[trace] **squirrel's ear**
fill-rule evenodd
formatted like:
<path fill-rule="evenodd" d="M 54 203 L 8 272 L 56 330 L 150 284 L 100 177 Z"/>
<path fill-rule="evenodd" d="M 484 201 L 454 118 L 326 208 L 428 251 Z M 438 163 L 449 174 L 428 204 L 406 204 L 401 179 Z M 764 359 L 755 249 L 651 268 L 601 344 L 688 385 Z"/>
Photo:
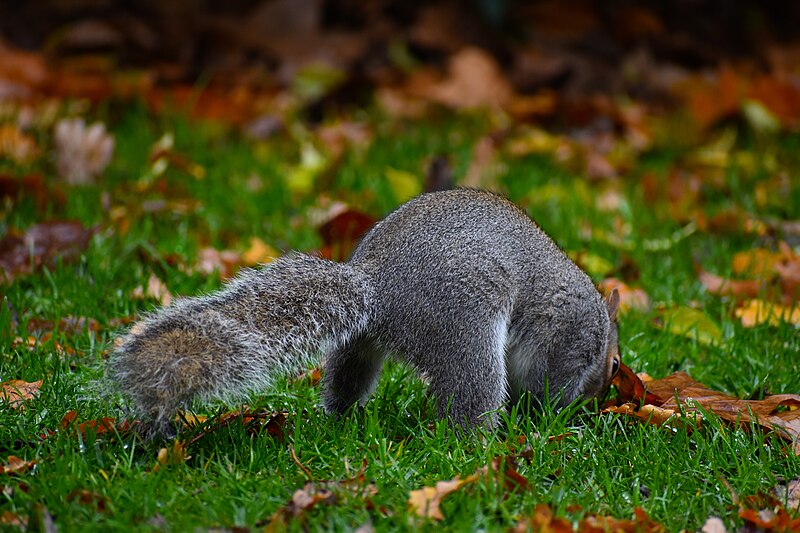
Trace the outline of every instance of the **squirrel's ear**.
<path fill-rule="evenodd" d="M 609 318 L 613 322 L 616 318 L 619 306 L 620 300 L 618 290 L 614 287 L 605 299 L 608 311 Z"/>

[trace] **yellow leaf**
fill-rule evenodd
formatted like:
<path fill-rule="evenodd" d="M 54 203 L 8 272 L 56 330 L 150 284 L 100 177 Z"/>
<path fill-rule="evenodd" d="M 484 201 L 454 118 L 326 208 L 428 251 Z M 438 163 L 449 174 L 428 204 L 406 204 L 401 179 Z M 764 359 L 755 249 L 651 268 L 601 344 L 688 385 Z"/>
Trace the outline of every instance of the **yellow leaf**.
<path fill-rule="evenodd" d="M 782 255 L 763 248 L 758 248 L 745 251 L 739 252 L 734 255 L 732 263 L 733 271 L 736 275 L 749 274 L 758 277 L 771 276 L 775 271 L 775 264 L 781 259 Z"/>
<path fill-rule="evenodd" d="M 722 332 L 718 325 L 706 314 L 701 311 L 687 307 L 676 307 L 663 310 L 662 315 L 665 325 L 667 331 L 673 334 L 682 336 L 693 339 L 700 343 L 708 345 L 718 343 L 722 340 Z"/>
<path fill-rule="evenodd" d="M 251 237 L 249 248 L 242 255 L 243 264 L 249 266 L 260 264 L 268 263 L 274 260 L 279 254 L 275 249 L 257 237 Z"/>
<path fill-rule="evenodd" d="M 409 172 L 395 169 L 389 166 L 385 172 L 386 177 L 388 181 L 393 195 L 398 202 L 403 202 L 420 194 L 422 190 L 421 183 L 417 176 Z"/>
<path fill-rule="evenodd" d="M 408 503 L 412 511 L 418 516 L 425 518 L 430 518 L 436 520 L 443 520 L 444 516 L 441 511 L 440 505 L 444 497 L 457 490 L 466 484 L 473 482 L 478 478 L 478 474 L 473 474 L 464 479 L 457 477 L 447 481 L 438 481 L 434 487 L 423 487 L 422 489 L 411 491 L 409 495 Z"/>
<path fill-rule="evenodd" d="M 752 327 L 762 324 L 768 324 L 774 326 L 780 326 L 781 322 L 786 322 L 795 326 L 800 325 L 800 307 L 796 306 L 792 308 L 757 299 L 749 301 L 742 307 L 735 310 L 736 317 L 740 319 L 744 327 Z"/>

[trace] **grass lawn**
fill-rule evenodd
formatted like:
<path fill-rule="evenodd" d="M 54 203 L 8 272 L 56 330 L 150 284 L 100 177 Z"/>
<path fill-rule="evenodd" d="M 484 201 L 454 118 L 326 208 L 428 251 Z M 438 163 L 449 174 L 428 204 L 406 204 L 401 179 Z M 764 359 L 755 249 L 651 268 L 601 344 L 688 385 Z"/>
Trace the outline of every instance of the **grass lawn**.
<path fill-rule="evenodd" d="M 52 518 L 61 531 L 263 529 L 280 509 L 290 530 L 349 530 L 370 524 L 378 531 L 395 529 L 508 530 L 545 502 L 557 515 L 576 521 L 590 514 L 632 519 L 637 506 L 670 531 L 698 530 L 710 516 L 721 517 L 729 528 L 740 528 L 737 499 L 800 477 L 800 458 L 788 450 L 788 444 L 758 430 L 732 429 L 709 414 L 698 431 L 664 428 L 575 408 L 558 414 L 546 409 L 533 419 L 510 414 L 504 427 L 479 442 L 456 440 L 427 404 L 425 385 L 406 367 L 389 363 L 374 398 L 363 408 L 338 421 L 322 413 L 317 387 L 291 376 L 248 401 L 250 410 L 287 411 L 282 439 L 231 422 L 186 447 L 186 459 L 159 465 L 158 452 L 170 442 L 143 442 L 132 433 L 57 430 L 67 412 L 76 411 L 76 421 L 125 417 L 122 399 L 103 394 L 103 366 L 122 317 L 139 316 L 158 305 L 157 299 L 130 296 L 155 274 L 174 295 L 190 295 L 219 288 L 222 279 L 190 269 L 204 247 L 245 251 L 254 236 L 278 250 L 314 250 L 321 246 L 313 213 L 323 193 L 380 219 L 414 189 L 386 178 L 388 168 L 422 177 L 432 156 L 447 153 L 457 180 L 469 171 L 476 142 L 494 127 L 486 116 L 436 116 L 424 121 L 391 120 L 377 112 L 365 119 L 375 139 L 336 158 L 325 154 L 313 132 L 292 130 L 263 141 L 250 140 L 221 126 L 150 114 L 141 106 L 107 106 L 88 116 L 105 122 L 117 145 L 110 165 L 94 185 L 63 187 L 63 199 L 55 193 L 54 160 L 44 156 L 29 164 L 1 162 L 0 172 L 17 176 L 39 171 L 47 177 L 48 193 L 40 206 L 31 194 L 3 203 L 0 236 L 48 220 L 77 220 L 96 231 L 78 260 L 55 263 L 0 287 L 0 380 L 44 381 L 38 395 L 21 408 L 0 404 L 0 464 L 13 455 L 36 465 L 19 474 L 0 474 L 2 527 L 12 527 L 15 517 L 37 528 Z M 722 164 L 676 191 L 673 167 L 694 157 L 690 143 L 665 142 L 642 154 L 621 180 L 588 182 L 580 170 L 559 165 L 549 156 L 497 150 L 495 186 L 525 208 L 565 250 L 594 258 L 590 272 L 598 283 L 609 272 L 645 290 L 652 306 L 622 314 L 620 340 L 623 362 L 658 379 L 680 369 L 714 389 L 749 399 L 768 393 L 800 393 L 800 334 L 793 324 L 743 326 L 734 314 L 735 301 L 709 294 L 698 281 L 697 266 L 730 277 L 733 254 L 757 247 L 775 248 L 778 242 L 765 232 L 715 231 L 695 222 L 697 211 L 709 218 L 736 209 L 762 220 L 789 220 L 800 216 L 800 135 L 783 134 L 763 139 L 742 130 Z M 418 518 L 408 508 L 409 492 L 457 477 L 466 478 L 498 457 L 521 453 L 516 471 L 528 481 L 524 490 L 511 490 L 494 475 L 481 475 L 442 500 L 442 521 Z M 720 329 L 715 341 L 705 343 L 696 330 L 677 331 L 663 310 L 686 307 L 700 310 Z M 285 506 L 310 477 L 336 497 L 294 515 Z M 175 141 L 164 170 L 150 158 L 152 145 L 169 133 Z M 70 316 L 96 319 L 98 331 L 44 325 Z M 210 415 L 238 407 L 197 404 L 193 412 Z M 48 127 L 33 131 L 42 147 L 53 149 Z M 14 340 L 31 336 L 45 339 L 31 347 Z M 188 440 L 201 431 L 188 429 L 180 437 Z M 599 198 L 614 201 L 609 210 Z"/>

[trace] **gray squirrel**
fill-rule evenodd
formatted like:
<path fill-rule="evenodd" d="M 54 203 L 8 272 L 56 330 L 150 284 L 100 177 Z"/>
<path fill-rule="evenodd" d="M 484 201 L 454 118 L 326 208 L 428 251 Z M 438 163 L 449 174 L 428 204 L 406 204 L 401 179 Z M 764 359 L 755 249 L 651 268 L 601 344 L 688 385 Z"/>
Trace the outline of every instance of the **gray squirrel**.
<path fill-rule="evenodd" d="M 326 412 L 339 415 L 371 397 L 388 353 L 395 354 L 424 376 L 437 400 L 439 416 L 460 427 L 495 427 L 499 420 L 498 410 L 508 401 L 516 402 L 524 392 L 542 401 L 549 391 L 559 406 L 604 394 L 619 366 L 616 314 L 620 298 L 614 290 L 604 301 L 591 281 L 523 211 L 501 196 L 470 188 L 423 194 L 402 205 L 374 226 L 363 238 L 346 264 L 297 253 L 289 254 L 258 270 L 246 269 L 222 289 L 208 296 L 180 299 L 134 325 L 110 357 L 110 374 L 150 434 L 169 434 L 178 408 L 196 398 L 231 398 L 269 387 L 274 378 L 323 357 L 324 367 L 322 399 Z"/>

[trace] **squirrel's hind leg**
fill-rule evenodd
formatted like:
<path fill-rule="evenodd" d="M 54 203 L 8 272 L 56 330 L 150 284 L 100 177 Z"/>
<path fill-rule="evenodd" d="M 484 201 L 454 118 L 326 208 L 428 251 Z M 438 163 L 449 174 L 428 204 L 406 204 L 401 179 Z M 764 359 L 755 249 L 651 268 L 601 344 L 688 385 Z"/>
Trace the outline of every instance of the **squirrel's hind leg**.
<path fill-rule="evenodd" d="M 335 349 L 324 356 L 323 399 L 324 408 L 330 414 L 343 415 L 349 408 L 357 403 L 364 404 L 373 393 L 377 385 L 386 355 L 369 336 L 362 335 L 352 339 L 346 344 Z"/>
<path fill-rule="evenodd" d="M 489 327 L 468 332 L 444 345 L 436 346 L 435 350 L 440 351 L 439 355 L 428 360 L 433 363 L 422 369 L 430 381 L 430 390 L 437 399 L 440 418 L 447 418 L 453 426 L 469 429 L 481 426 L 490 429 L 496 427 L 499 421 L 499 410 L 507 400 L 507 375 L 505 365 L 505 348 L 507 333 L 507 320 L 499 316 L 496 320 L 488 323 Z"/>

